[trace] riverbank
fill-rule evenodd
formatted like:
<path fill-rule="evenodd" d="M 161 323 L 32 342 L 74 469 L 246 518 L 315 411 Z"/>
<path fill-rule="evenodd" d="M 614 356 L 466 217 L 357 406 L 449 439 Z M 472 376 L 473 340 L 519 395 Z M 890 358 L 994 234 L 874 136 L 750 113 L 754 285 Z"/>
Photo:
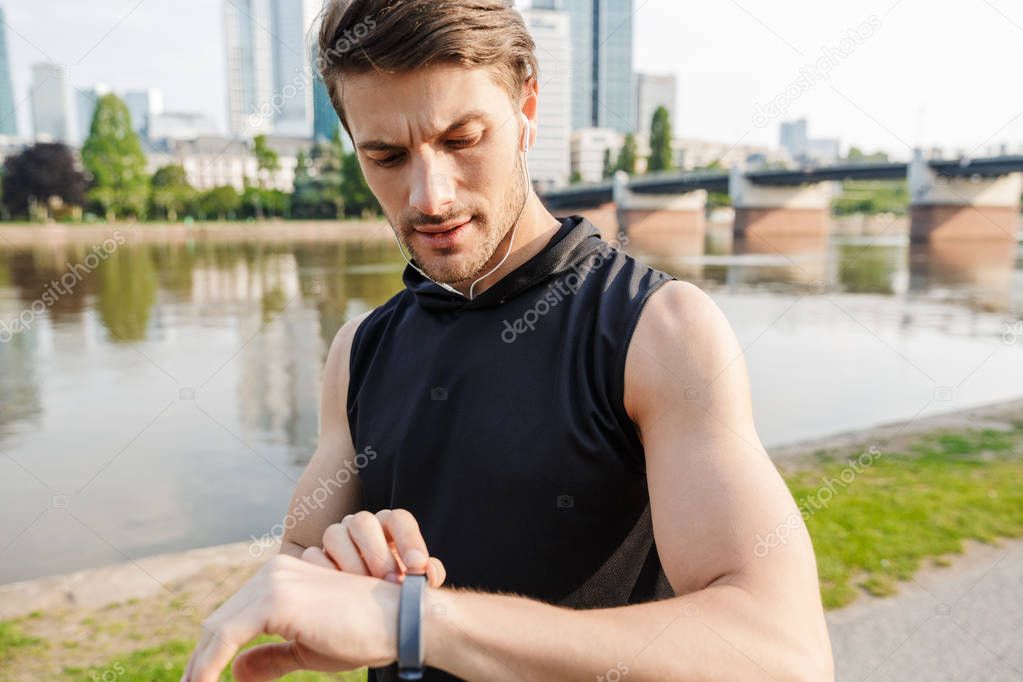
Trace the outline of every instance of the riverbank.
<path fill-rule="evenodd" d="M 199 221 L 189 224 L 180 222 L 64 224 L 0 223 L 0 246 L 11 247 L 44 246 L 58 246 L 70 243 L 100 243 L 121 233 L 129 244 L 175 244 L 193 241 L 232 242 L 252 240 L 271 242 L 330 242 L 390 238 L 388 224 L 382 219 L 369 220 L 346 220 L 300 221 L 269 220 L 254 222 L 230 221 Z"/>
<path fill-rule="evenodd" d="M 881 666 L 876 639 L 866 635 L 880 628 L 874 619 L 889 619 L 894 600 L 920 601 L 919 588 L 943 594 L 937 584 L 976 585 L 987 578 L 1018 543 L 1005 543 L 1004 538 L 1023 536 L 1023 399 L 770 449 L 803 511 L 817 550 L 822 589 L 842 670 L 845 661 L 868 660 Z M 203 617 L 231 594 L 274 552 L 244 543 L 191 551 L 0 587 L 0 680 L 90 680 L 113 670 L 118 681 L 177 679 Z M 1023 586 L 1017 582 L 999 587 L 1005 604 L 1023 599 Z M 998 606 L 978 602 L 971 613 L 981 618 L 979 610 Z M 342 679 L 311 675 L 303 679 Z"/>
<path fill-rule="evenodd" d="M 49 223 L 45 224 L 21 222 L 0 223 L 0 246 L 17 247 L 36 245 L 61 245 L 67 243 L 98 243 L 120 232 L 132 243 L 178 243 L 186 241 L 227 241 L 254 240 L 275 242 L 306 241 L 323 241 L 328 242 L 389 237 L 384 219 L 362 220 L 272 220 L 259 221 L 196 221 L 187 224 L 182 222 Z M 890 238 L 908 237 L 909 221 L 906 216 L 858 214 L 832 217 L 832 234 L 840 236 L 884 236 Z M 722 222 L 709 221 L 713 227 L 731 229 L 732 215 Z"/>

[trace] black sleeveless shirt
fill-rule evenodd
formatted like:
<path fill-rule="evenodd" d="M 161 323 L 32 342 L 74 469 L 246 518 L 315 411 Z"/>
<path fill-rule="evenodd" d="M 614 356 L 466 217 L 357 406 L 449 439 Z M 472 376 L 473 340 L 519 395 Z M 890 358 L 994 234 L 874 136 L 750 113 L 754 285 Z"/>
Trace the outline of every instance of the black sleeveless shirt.
<path fill-rule="evenodd" d="M 443 289 L 407 265 L 403 277 L 406 288 L 370 314 L 356 330 L 351 351 L 347 411 L 355 452 L 372 453 L 357 460 L 366 509 L 405 508 L 417 518 L 430 553 L 446 564 L 448 586 L 517 594 L 571 608 L 614 607 L 673 596 L 654 547 L 642 444 L 623 403 L 625 358 L 641 309 L 651 293 L 673 277 L 646 266 L 601 240 L 595 226 L 580 216 L 568 216 L 544 249 L 470 301 Z M 397 680 L 396 667 L 370 670 L 370 680 Z M 431 668 L 423 678 L 429 681 L 458 679 Z"/>

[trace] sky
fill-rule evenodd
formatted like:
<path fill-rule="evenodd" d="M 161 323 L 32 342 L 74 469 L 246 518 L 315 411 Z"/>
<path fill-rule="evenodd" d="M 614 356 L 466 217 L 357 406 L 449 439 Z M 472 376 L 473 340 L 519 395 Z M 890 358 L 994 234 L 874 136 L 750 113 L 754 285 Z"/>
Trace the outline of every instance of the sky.
<path fill-rule="evenodd" d="M 674 128 L 677 135 L 729 143 L 777 145 L 779 121 L 807 117 L 812 137 L 839 137 L 845 150 L 852 145 L 905 158 L 916 145 L 982 155 L 991 146 L 1006 142 L 1014 152 L 1023 147 L 1023 95 L 1018 72 L 1023 60 L 1023 5 L 1016 0 L 718 0 L 634 0 L 634 69 L 676 75 L 680 86 Z M 220 0 L 0 0 L 4 9 L 16 102 L 27 98 L 31 63 L 52 60 L 67 65 L 72 85 L 84 87 L 103 82 L 116 90 L 155 87 L 162 89 L 167 110 L 207 112 L 223 127 L 226 116 L 225 71 Z M 21 133 L 31 130 L 27 102 L 18 108 Z"/>

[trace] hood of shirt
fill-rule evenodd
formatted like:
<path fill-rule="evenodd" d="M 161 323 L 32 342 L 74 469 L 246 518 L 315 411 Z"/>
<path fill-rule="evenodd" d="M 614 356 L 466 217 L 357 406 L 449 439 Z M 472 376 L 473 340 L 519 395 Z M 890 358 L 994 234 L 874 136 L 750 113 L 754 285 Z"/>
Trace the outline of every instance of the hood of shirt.
<path fill-rule="evenodd" d="M 500 279 L 470 301 L 462 295 L 446 290 L 421 274 L 410 265 L 406 265 L 402 277 L 405 286 L 415 297 L 420 306 L 433 312 L 442 312 L 496 307 L 530 289 L 546 282 L 582 263 L 590 256 L 605 246 L 596 227 L 583 216 L 574 215 L 559 219 L 561 223 L 560 229 L 539 252 Z"/>

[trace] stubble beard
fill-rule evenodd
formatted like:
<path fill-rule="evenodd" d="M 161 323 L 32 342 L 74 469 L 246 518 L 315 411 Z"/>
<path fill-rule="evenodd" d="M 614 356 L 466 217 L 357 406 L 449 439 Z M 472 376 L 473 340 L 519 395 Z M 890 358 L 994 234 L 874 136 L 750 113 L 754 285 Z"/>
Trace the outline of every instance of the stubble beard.
<path fill-rule="evenodd" d="M 411 254 L 414 261 L 431 279 L 453 286 L 466 285 L 477 279 L 497 263 L 491 263 L 499 247 L 519 218 L 519 210 L 526 198 L 528 189 L 524 175 L 523 158 L 518 154 L 516 166 L 515 179 L 502 199 L 499 211 L 490 218 L 479 213 L 472 214 L 473 226 L 477 241 L 471 252 L 457 259 L 453 254 L 445 255 L 443 251 L 425 250 L 433 257 L 424 260 L 412 243 L 413 228 L 403 226 L 402 243 Z"/>

